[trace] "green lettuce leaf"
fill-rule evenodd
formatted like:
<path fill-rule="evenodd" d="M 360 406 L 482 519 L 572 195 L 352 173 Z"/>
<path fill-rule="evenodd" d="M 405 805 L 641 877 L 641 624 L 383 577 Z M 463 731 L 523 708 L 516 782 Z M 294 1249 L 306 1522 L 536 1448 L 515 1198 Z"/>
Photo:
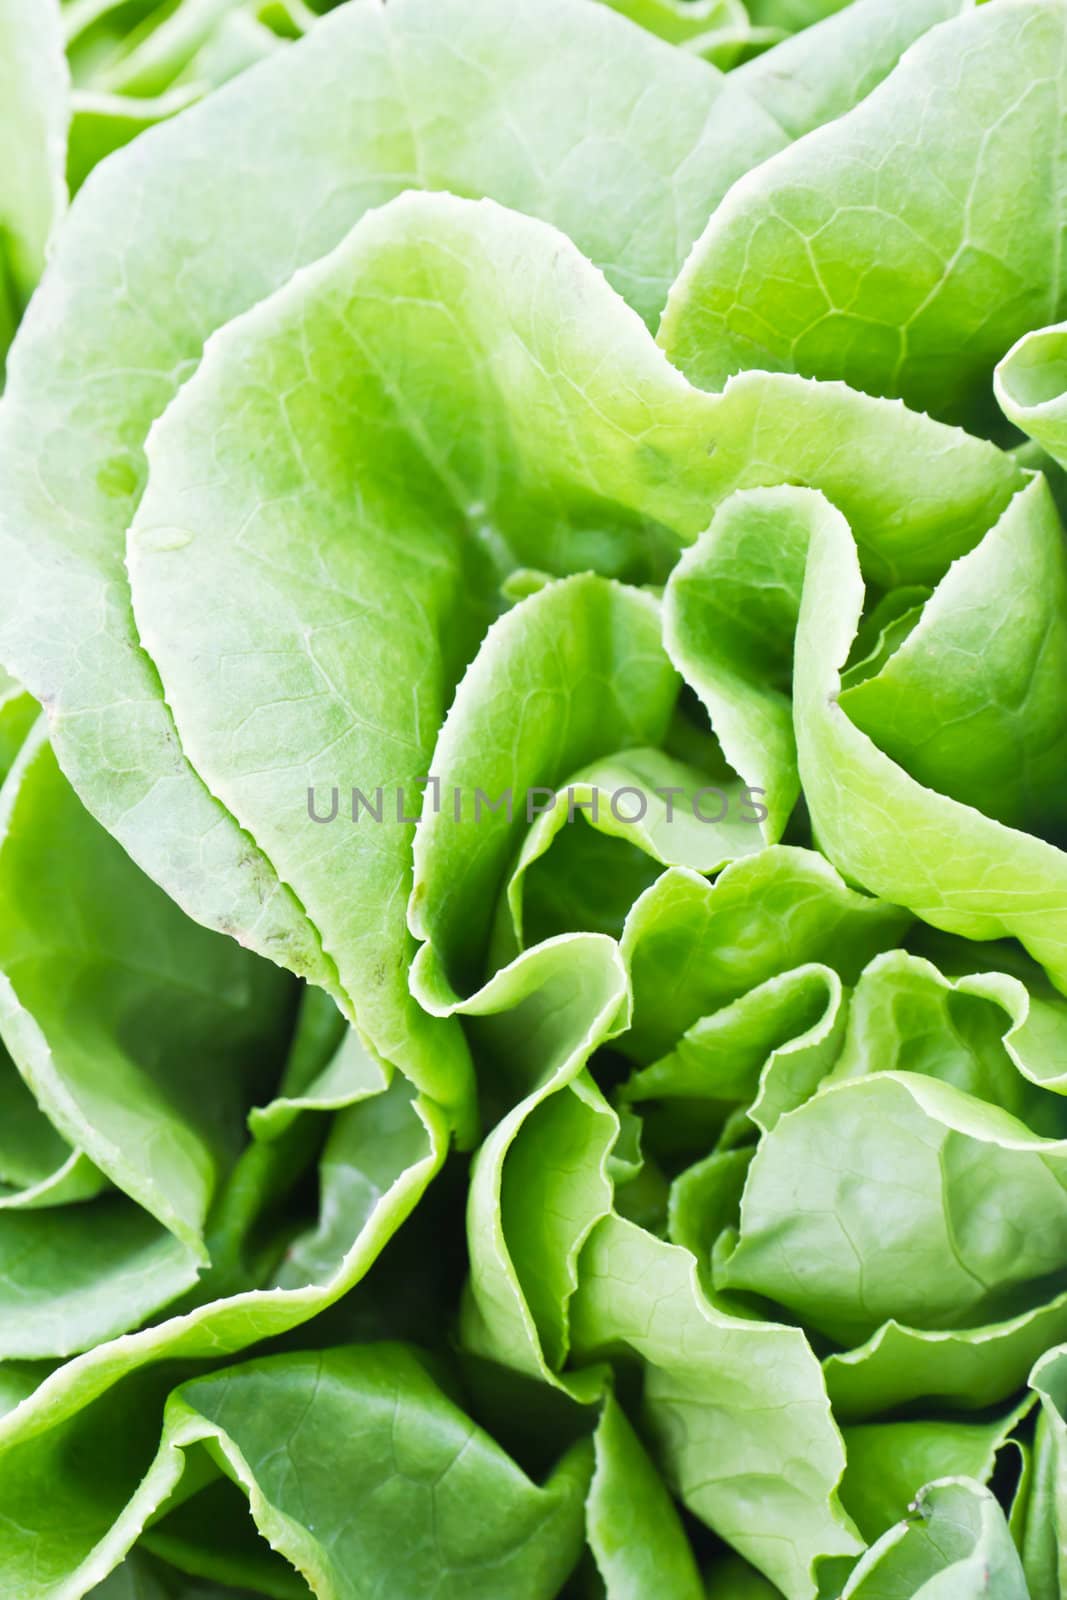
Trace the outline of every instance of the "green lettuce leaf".
<path fill-rule="evenodd" d="M 841 1500 L 866 1539 L 873 1544 L 896 1522 L 903 1520 L 922 1488 L 936 1479 L 959 1477 L 988 1486 L 1002 1454 L 1016 1447 L 1010 1435 L 1034 1405 L 1036 1399 L 1031 1395 L 1018 1406 L 989 1422 L 932 1420 L 873 1423 L 843 1429 L 848 1464 L 841 1485 Z"/>
<path fill-rule="evenodd" d="M 131 1329 L 194 1286 L 208 1258 L 205 1236 L 208 1213 L 244 1145 L 243 1119 L 251 1099 L 272 1084 L 289 1007 L 289 986 L 277 970 L 189 921 L 85 812 L 59 771 L 41 727 L 27 738 L 0 795 L 0 888 L 6 912 L 0 932 L 0 1030 L 9 1053 L 0 1091 L 5 1114 L 0 1159 L 5 1188 L 0 1200 L 0 1348 L 8 1358 L 68 1355 Z"/>
<path fill-rule="evenodd" d="M 621 1407 L 608 1395 L 594 1436 L 595 1466 L 587 1503 L 588 1536 L 609 1600 L 643 1600 L 651 1591 L 664 1596 L 664 1600 L 702 1600 L 703 1586 L 677 1511 Z"/>
<path fill-rule="evenodd" d="M 243 1116 L 250 1099 L 271 1081 L 271 1049 L 288 1011 L 289 987 L 277 970 L 189 921 L 165 895 L 136 869 L 110 836 L 85 812 L 60 772 L 42 730 L 29 738 L 3 791 L 0 879 L 7 913 L 0 931 L 0 1030 L 23 1076 L 56 1129 L 194 1253 L 200 1249 L 204 1220 L 221 1176 L 243 1145 Z"/>
<path fill-rule="evenodd" d="M 735 1001 L 770 978 L 807 963 L 827 964 L 852 982 L 874 954 L 897 943 L 908 924 L 908 916 L 898 908 L 851 890 L 819 854 L 791 847 L 777 846 L 728 866 L 713 883 L 686 869 L 669 868 L 633 906 L 621 942 L 633 986 L 633 1020 L 617 1046 L 644 1066 L 672 1049 L 700 1019 Z"/>
<path fill-rule="evenodd" d="M 665 734 L 680 684 L 661 645 L 658 603 L 645 593 L 592 576 L 580 576 L 547 586 L 505 614 L 489 631 L 444 720 L 429 770 L 439 785 L 440 800 L 425 813 L 414 840 L 414 885 L 407 919 L 414 935 L 425 943 L 421 963 L 437 962 L 461 991 L 475 986 L 483 976 L 493 909 L 504 886 L 504 874 L 526 827 L 531 792 L 543 799 L 577 768 L 631 747 L 657 743 Z M 506 809 L 479 809 L 479 792 L 493 805 L 506 796 Z M 575 795 L 561 815 L 574 816 Z"/>
<path fill-rule="evenodd" d="M 1067 462 L 1067 324 L 1063 323 L 1026 333 L 1005 356 L 996 369 L 994 382 L 997 399 L 1008 420 L 1027 434 L 1061 466 Z"/>
<path fill-rule="evenodd" d="M 109 1477 L 98 1481 L 78 1471 L 77 1456 L 58 1454 L 44 1441 L 23 1460 L 21 1478 L 10 1489 L 24 1516 L 7 1557 L 7 1571 L 27 1600 L 44 1600 L 103 1577 L 122 1557 L 145 1523 L 181 1489 L 183 1473 L 222 1472 L 242 1489 L 261 1535 L 297 1569 L 320 1600 L 350 1600 L 380 1594 L 399 1577 L 411 1590 L 443 1597 L 456 1589 L 491 1600 L 551 1600 L 580 1551 L 589 1463 L 585 1448 L 564 1460 L 542 1488 L 534 1483 L 452 1402 L 413 1352 L 399 1346 L 379 1345 L 270 1357 L 185 1382 L 168 1395 L 158 1450 L 123 1505 L 115 1503 L 122 1476 L 150 1436 L 146 1423 L 134 1427 L 133 1393 L 127 1388 L 82 1426 L 83 1450 L 125 1426 L 129 1432 Z M 372 1516 L 351 1516 L 352 1494 L 375 1509 Z M 68 1509 L 77 1520 L 61 1521 L 60 1508 Z M 477 1520 L 468 1515 L 472 1502 L 481 1508 Z"/>
<path fill-rule="evenodd" d="M 612 9 L 671 44 L 683 44 L 701 53 L 705 35 L 744 28 L 748 22 L 748 14 L 741 0 L 638 0 L 604 0 Z"/>
<path fill-rule="evenodd" d="M 981 940 L 1013 935 L 1036 957 L 1059 985 L 1067 981 L 1067 926 L 1060 911 L 1066 868 L 1063 853 L 1040 838 L 1010 828 L 961 801 L 924 787 L 857 728 L 841 703 L 841 670 L 856 630 L 862 602 L 862 586 L 853 541 L 840 516 L 815 506 L 797 637 L 794 672 L 794 720 L 801 777 L 814 828 L 822 847 L 846 876 L 911 909 L 934 926 Z M 995 555 L 1003 550 L 1010 560 L 1010 535 L 1021 535 L 1030 517 L 1044 530 L 1045 546 L 1054 565 L 1063 561 L 1048 510 L 1047 490 L 1038 478 L 987 537 Z M 1011 678 L 999 668 L 995 651 L 991 656 L 990 689 Z M 980 570 L 986 563 L 985 540 L 974 553 Z M 962 562 L 946 581 L 954 591 Z M 960 701 L 967 699 L 960 665 Z M 950 688 L 953 664 L 946 653 Z M 1042 590 L 1031 601 L 1041 606 Z"/>
<path fill-rule="evenodd" d="M 904 0 L 890 5 L 884 0 L 845 0 L 844 6 L 800 0 L 757 0 L 748 7 L 756 37 L 800 28 L 802 32 L 738 67 L 733 81 L 764 106 L 793 140 L 846 113 L 860 103 L 894 69 L 903 53 L 928 29 L 966 9 L 965 0 Z"/>
<path fill-rule="evenodd" d="M 914 1400 L 929 1400 L 950 1411 L 972 1412 L 1007 1400 L 1025 1384 L 1030 1370 L 1040 1354 L 1067 1339 L 1067 1295 L 1061 1292 L 1050 1297 L 1047 1303 L 999 1323 L 972 1329 L 935 1331 L 905 1327 L 890 1319 L 865 1343 L 847 1352 L 832 1352 L 822 1363 L 835 1414 L 843 1421 L 868 1419 L 886 1413 Z"/>
<path fill-rule="evenodd" d="M 947 1600 L 965 1594 L 985 1594 L 992 1600 L 1029 1600 L 1023 1570 L 1002 1511 L 990 1492 L 966 1477 L 950 1477 L 926 1486 L 916 1498 L 914 1511 L 886 1535 L 862 1558 L 842 1592 L 841 1600 Z"/>
<path fill-rule="evenodd" d="M 7 156 L 0 188 L 0 380 L 3 375 L 3 359 L 30 296 L 40 278 L 50 237 L 67 201 L 64 162 L 69 113 L 68 102 L 69 80 L 64 56 L 58 0 L 4 0 L 0 7 L 0 141 Z"/>
<path fill-rule="evenodd" d="M 1031 1386 L 1040 1398 L 1041 1410 L 1035 1439 L 1032 1484 L 1023 1524 L 1022 1554 L 1031 1600 L 1058 1600 L 1067 1582 L 1067 1559 L 1064 1552 L 1063 1530 L 1067 1522 L 1067 1394 L 1064 1349 L 1050 1350 L 1036 1365 L 1030 1377 Z"/>
<path fill-rule="evenodd" d="M 833 1084 L 776 1123 L 753 1159 L 742 1204 L 740 1242 L 720 1270 L 721 1284 L 763 1294 L 797 1312 L 806 1324 L 844 1345 L 865 1340 L 888 1318 L 929 1328 L 964 1327 L 1004 1318 L 1045 1298 L 1062 1264 L 1067 1222 L 1064 1194 L 1067 1142 L 1039 1139 L 1007 1112 L 935 1079 L 914 1073 L 885 1071 Z M 1019 1215 L 1040 1219 L 1040 1226 L 1020 1228 Z"/>
<path fill-rule="evenodd" d="M 537 946 L 497 973 L 471 998 L 459 1001 L 434 968 L 418 959 L 411 978 L 422 1003 L 435 1012 L 470 1016 L 496 1081 L 487 1075 L 485 1098 L 489 1107 L 508 1106 L 481 1146 L 473 1163 L 467 1210 L 467 1235 L 471 1272 L 462 1318 L 464 1343 L 473 1350 L 554 1383 L 553 1369 L 565 1360 L 569 1347 L 569 1302 L 577 1283 L 577 1258 L 591 1229 L 610 1209 L 612 1189 L 607 1160 L 618 1135 L 618 1120 L 593 1083 L 579 1076 L 594 1050 L 625 1027 L 629 1014 L 629 983 L 616 943 L 600 934 L 572 934 Z M 583 1399 L 602 1386 L 583 1387 Z"/>
<path fill-rule="evenodd" d="M 747 0 L 747 9 L 754 21 L 762 25 L 772 25 L 795 30 L 802 30 L 832 15 L 850 5 L 855 0 Z"/>
<path fill-rule="evenodd" d="M 743 366 L 840 379 L 870 393 L 901 396 L 915 409 L 989 428 L 997 417 L 990 389 L 993 367 L 1022 333 L 1055 319 L 1063 310 L 1056 268 L 1060 202 L 1057 176 L 1063 133 L 1057 98 L 1062 98 L 1064 15 L 1056 0 L 1015 0 L 985 6 L 926 32 L 884 82 L 847 115 L 810 134 L 738 184 L 715 212 L 672 290 L 659 335 L 671 359 L 701 386 L 716 387 Z"/>
<path fill-rule="evenodd" d="M 131 9 L 126 0 L 64 0 L 63 26 L 72 85 L 66 167 L 69 190 L 76 193 L 97 163 L 147 130 L 186 109 L 214 89 L 267 58 L 287 40 L 301 37 L 317 20 L 302 0 L 174 0 L 168 4 Z"/>
<path fill-rule="evenodd" d="M 790 1600 L 815 1596 L 811 1567 L 818 1558 L 855 1555 L 861 1544 L 835 1493 L 845 1458 L 812 1352 L 799 1329 L 743 1319 L 716 1308 L 699 1287 L 692 1255 L 619 1218 L 608 1217 L 593 1231 L 582 1257 L 579 1289 L 571 1308 L 574 1344 L 587 1358 L 627 1349 L 645 1362 L 643 1417 L 673 1487 L 685 1504 L 778 1585 Z"/>
<path fill-rule="evenodd" d="M 812 478 L 857 524 L 856 538 L 866 573 L 913 586 L 956 561 L 918 625 L 876 675 L 874 668 L 842 698 L 861 722 L 864 710 L 899 743 L 905 695 L 909 708 L 935 693 L 943 698 L 948 750 L 928 747 L 917 733 L 912 737 L 926 767 L 958 786 L 975 767 L 969 795 L 977 790 L 991 807 L 1013 815 L 1048 812 L 1050 780 L 1062 763 L 1062 714 L 1052 687 L 1058 681 L 1062 602 L 1058 530 L 1050 500 L 1017 496 L 1006 504 L 1000 523 L 980 541 L 969 562 L 960 560 L 976 536 L 975 522 L 953 523 L 965 507 L 961 500 L 954 516 L 939 508 L 924 527 L 917 525 L 914 500 L 908 530 L 876 521 L 875 502 L 887 506 L 869 477 L 863 506 L 858 482 L 850 494 L 821 474 Z M 676 565 L 666 586 L 664 637 L 673 662 L 700 695 L 730 766 L 766 798 L 765 839 L 780 839 L 800 792 L 791 698 L 794 640 L 810 535 L 811 503 L 791 487 L 737 492 L 720 505 L 707 531 Z M 1030 629 L 1005 632 L 1004 667 L 990 663 L 990 673 L 1023 680 L 996 727 L 975 725 L 975 717 L 996 718 L 999 710 L 974 703 L 974 677 L 967 677 L 965 625 L 978 628 L 976 588 L 990 605 L 1008 583 L 1028 594 L 1036 565 L 1046 568 L 1036 586 L 1043 603 L 1021 610 Z M 896 446 L 904 443 L 907 413 L 896 412 Z M 992 735 L 1003 740 L 984 763 L 978 753 Z M 724 402 L 746 385 L 769 381 L 751 376 L 729 387 Z M 1021 697 L 1033 716 L 1024 721 L 1013 706 Z M 936 659 L 936 684 L 930 681 L 929 658 Z M 852 396 L 850 421 L 861 420 Z M 824 385 L 808 393 L 825 395 Z"/>
<path fill-rule="evenodd" d="M 611 755 L 571 773 L 569 781 L 556 789 L 551 804 L 526 832 L 507 883 L 506 900 L 499 901 L 490 946 L 490 963 L 496 966 L 506 954 L 559 932 L 586 928 L 619 936 L 632 903 L 654 882 L 662 865 L 681 865 L 709 875 L 731 861 L 759 850 L 763 842 L 757 826 L 763 801 L 727 772 L 703 771 L 660 750 L 641 748 Z M 716 754 L 709 740 L 695 753 L 707 758 Z"/>

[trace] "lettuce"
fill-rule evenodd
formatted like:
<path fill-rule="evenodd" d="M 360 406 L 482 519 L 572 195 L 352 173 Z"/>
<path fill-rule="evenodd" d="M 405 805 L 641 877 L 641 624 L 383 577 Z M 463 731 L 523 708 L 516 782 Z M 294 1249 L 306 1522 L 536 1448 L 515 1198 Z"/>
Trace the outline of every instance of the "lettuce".
<path fill-rule="evenodd" d="M 1057 1600 L 1067 1589 L 1067 606 L 1067 330 L 1061 276 L 1063 0 L 751 0 L 179 0 L 0 0 L 0 118 L 12 157 L 0 184 L 0 555 L 0 1590 L 18 1600 L 407 1600 L 970 1600 Z"/>
<path fill-rule="evenodd" d="M 177 113 L 287 42 L 303 36 L 316 19 L 316 11 L 302 0 L 181 0 L 181 4 L 106 0 L 5 0 L 0 13 L 0 127 L 11 158 L 0 191 L 0 358 L 7 351 L 14 329 L 41 274 L 49 239 L 73 192 L 77 190 L 100 160 L 155 124 Z"/>

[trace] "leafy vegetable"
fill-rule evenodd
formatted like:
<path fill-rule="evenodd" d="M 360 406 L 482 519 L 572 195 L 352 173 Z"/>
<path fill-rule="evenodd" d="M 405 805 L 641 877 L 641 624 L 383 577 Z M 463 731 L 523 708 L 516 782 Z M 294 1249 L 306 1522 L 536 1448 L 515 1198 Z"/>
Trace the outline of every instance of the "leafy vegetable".
<path fill-rule="evenodd" d="M 765 165 L 717 210 L 672 291 L 660 334 L 665 350 L 694 380 L 713 387 L 742 366 L 797 371 L 822 378 L 840 378 L 869 393 L 902 395 L 909 405 L 952 419 L 991 425 L 995 417 L 989 381 L 993 365 L 1022 332 L 1059 316 L 1061 288 L 1056 271 L 1060 202 L 1056 179 L 1063 135 L 1057 62 L 1062 61 L 1063 15 L 1059 6 L 1012 0 L 984 6 L 926 34 L 881 85 L 844 117 Z"/>
<path fill-rule="evenodd" d="M 273 52 L 283 42 L 301 37 L 316 20 L 316 11 L 300 0 L 60 0 L 4 0 L 0 8 L 0 113 L 7 151 L 13 153 L 0 188 L 0 357 L 5 353 L 19 319 L 43 269 L 47 244 L 72 192 L 78 189 L 102 158 Z"/>
<path fill-rule="evenodd" d="M 1062 1600 L 1067 1316 L 1067 326 L 1061 288 L 1064 0 L 388 0 L 310 7 L 302 0 L 0 0 L 0 116 L 12 157 L 0 188 L 0 346 L 7 354 L 0 443 L 0 1590 L 20 1600 L 557 1600 Z"/>
<path fill-rule="evenodd" d="M 0 198 L 0 359 L 6 352 L 18 322 L 43 269 L 47 242 L 66 201 L 62 162 L 67 128 L 67 82 L 56 4 L 24 0 L 6 0 L 0 11 L 0 130 L 8 157 Z"/>

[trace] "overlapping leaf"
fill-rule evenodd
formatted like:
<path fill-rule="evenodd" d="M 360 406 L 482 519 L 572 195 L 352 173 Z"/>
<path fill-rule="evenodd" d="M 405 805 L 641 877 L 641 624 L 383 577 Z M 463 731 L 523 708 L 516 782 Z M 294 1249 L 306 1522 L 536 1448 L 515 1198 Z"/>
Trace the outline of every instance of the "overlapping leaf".
<path fill-rule="evenodd" d="M 72 133 L 55 14 L 0 8 L 23 24 L 1 70 L 23 161 L 0 197 L 11 332 L 50 252 L 53 257 L 13 347 L 0 417 L 0 542 L 10 600 L 0 610 L 0 813 L 0 1583 L 24 1600 L 445 1596 L 836 1600 L 1054 1600 L 1063 1585 L 1063 1350 L 1067 1337 L 1067 713 L 1067 583 L 1056 458 L 1067 464 L 1059 268 L 1064 10 L 1061 0 L 811 2 L 354 0 L 320 24 L 299 0 L 65 5 Z M 56 223 L 90 165 L 124 141 Z"/>

